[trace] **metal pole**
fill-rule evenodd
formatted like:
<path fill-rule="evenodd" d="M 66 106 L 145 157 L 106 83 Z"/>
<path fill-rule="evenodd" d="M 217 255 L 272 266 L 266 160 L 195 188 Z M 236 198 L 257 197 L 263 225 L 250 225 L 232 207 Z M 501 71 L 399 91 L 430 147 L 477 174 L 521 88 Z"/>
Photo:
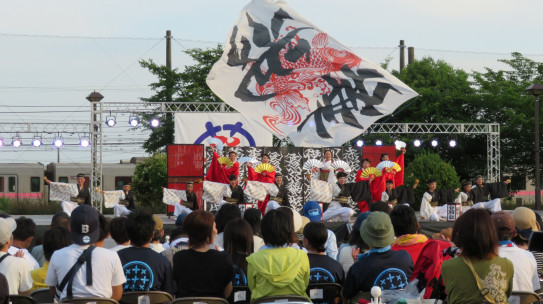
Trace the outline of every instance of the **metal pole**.
<path fill-rule="evenodd" d="M 535 112 L 535 209 L 537 210 L 541 209 L 541 187 L 540 180 L 541 176 L 540 169 L 540 150 L 539 127 L 539 118 L 540 114 L 539 107 L 539 94 L 535 98 L 534 106 Z"/>
<path fill-rule="evenodd" d="M 400 71 L 402 71 L 405 67 L 405 44 L 404 40 L 400 40 L 400 46 L 399 44 L 400 50 Z"/>
<path fill-rule="evenodd" d="M 167 30 L 165 38 L 166 38 L 166 65 L 170 70 L 171 68 L 171 38 L 172 38 L 170 30 Z"/>
<path fill-rule="evenodd" d="M 413 63 L 415 60 L 415 51 L 414 47 L 408 47 L 408 65 Z"/>

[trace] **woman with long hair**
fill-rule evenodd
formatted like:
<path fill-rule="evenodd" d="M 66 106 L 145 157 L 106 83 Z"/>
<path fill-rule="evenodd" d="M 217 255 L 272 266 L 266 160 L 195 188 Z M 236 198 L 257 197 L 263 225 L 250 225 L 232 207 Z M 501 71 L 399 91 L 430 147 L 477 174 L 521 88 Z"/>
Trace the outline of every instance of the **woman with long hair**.
<path fill-rule="evenodd" d="M 461 251 L 460 255 L 443 263 L 441 268 L 447 294 L 448 303 L 506 303 L 512 291 L 513 277 L 513 263 L 509 260 L 498 256 L 499 241 L 496 228 L 488 212 L 484 209 L 470 209 L 458 218 L 453 226 L 452 241 L 458 246 Z"/>
<path fill-rule="evenodd" d="M 224 230 L 224 249 L 229 254 L 233 261 L 235 274 L 233 282 L 233 286 L 247 286 L 247 262 L 246 258 L 253 253 L 253 233 L 250 224 L 243 219 L 239 218 L 238 219 L 234 219 L 228 222 Z"/>

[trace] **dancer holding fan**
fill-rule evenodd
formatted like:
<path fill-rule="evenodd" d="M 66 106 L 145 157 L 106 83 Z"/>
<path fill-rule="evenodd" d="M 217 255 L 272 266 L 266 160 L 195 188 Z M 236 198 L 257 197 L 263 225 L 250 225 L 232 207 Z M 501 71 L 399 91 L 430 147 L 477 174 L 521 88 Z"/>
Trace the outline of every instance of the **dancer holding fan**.
<path fill-rule="evenodd" d="M 225 184 L 229 184 L 229 177 L 232 175 L 239 176 L 239 165 L 237 161 L 237 155 L 235 151 L 231 151 L 228 153 L 228 157 L 221 157 L 215 150 L 222 150 L 223 144 L 218 138 L 212 138 L 208 141 L 213 149 L 213 155 L 211 163 L 207 173 L 206 178 L 208 181 L 220 183 Z"/>
<path fill-rule="evenodd" d="M 274 165 L 269 164 L 270 159 L 268 154 L 263 154 L 261 160 L 261 164 L 254 169 L 250 166 L 247 166 L 248 170 L 248 181 L 256 181 L 264 183 L 275 184 L 275 177 L 276 173 Z M 262 213 L 264 215 L 269 198 L 269 193 L 263 201 L 258 201 L 258 208 Z M 249 164 L 247 162 L 245 165 Z"/>

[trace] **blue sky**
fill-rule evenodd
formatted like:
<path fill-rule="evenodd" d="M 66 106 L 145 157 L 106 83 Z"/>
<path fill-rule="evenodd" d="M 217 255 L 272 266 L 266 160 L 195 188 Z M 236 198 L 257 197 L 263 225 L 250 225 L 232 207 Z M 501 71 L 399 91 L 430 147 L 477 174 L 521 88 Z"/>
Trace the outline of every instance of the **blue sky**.
<path fill-rule="evenodd" d="M 84 98 L 94 89 L 105 95 L 104 102 L 135 102 L 152 94 L 147 85 L 155 79 L 137 63 L 141 59 L 151 59 L 159 63 L 165 63 L 165 30 L 172 30 L 173 66 L 181 69 L 192 62 L 182 52 L 185 48 L 210 47 L 223 42 L 241 10 L 249 2 L 236 0 L 166 1 L 143 1 L 109 0 L 0 1 L 0 124 L 12 122 L 89 122 L 89 114 L 84 112 L 90 105 Z M 292 0 L 286 2 L 313 23 L 355 51 L 361 57 L 377 63 L 382 62 L 389 55 L 393 57 L 391 68 L 398 69 L 398 42 L 403 38 L 408 46 L 414 46 L 416 58 L 427 56 L 442 59 L 465 71 L 506 68 L 496 59 L 507 58 L 510 52 L 519 51 L 538 61 L 543 61 L 543 38 L 538 36 L 541 31 L 542 1 L 464 0 L 403 0 L 361 1 L 347 0 L 325 1 Z M 117 127 L 106 130 L 106 141 L 126 143 L 123 146 L 105 147 L 104 162 L 113 162 L 145 154 L 139 146 L 127 143 L 143 140 L 145 133 L 128 131 L 122 126 L 121 117 Z M 57 160 L 57 151 L 47 143 L 48 147 L 0 148 L 1 162 L 37 162 L 48 163 Z M 60 150 L 60 159 L 64 162 L 89 162 L 90 151 L 77 147 L 65 147 Z M 48 108 L 67 111 L 74 110 L 80 113 L 27 113 L 49 109 L 37 106 L 61 106 L 67 108 Z"/>

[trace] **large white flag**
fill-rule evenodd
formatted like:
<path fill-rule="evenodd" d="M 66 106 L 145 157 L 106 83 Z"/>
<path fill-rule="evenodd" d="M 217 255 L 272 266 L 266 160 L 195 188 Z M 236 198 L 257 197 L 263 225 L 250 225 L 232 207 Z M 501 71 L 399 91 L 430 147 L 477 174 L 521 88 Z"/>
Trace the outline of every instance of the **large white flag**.
<path fill-rule="evenodd" d="M 266 0 L 254 0 L 241 11 L 237 22 L 228 35 L 223 55 L 208 74 L 207 83 L 214 93 L 245 116 L 256 121 L 280 138 L 289 137 L 296 146 L 338 146 L 357 136 L 378 119 L 393 112 L 398 106 L 418 94 L 379 66 L 357 56 L 349 49 L 308 21 L 282 1 Z"/>

